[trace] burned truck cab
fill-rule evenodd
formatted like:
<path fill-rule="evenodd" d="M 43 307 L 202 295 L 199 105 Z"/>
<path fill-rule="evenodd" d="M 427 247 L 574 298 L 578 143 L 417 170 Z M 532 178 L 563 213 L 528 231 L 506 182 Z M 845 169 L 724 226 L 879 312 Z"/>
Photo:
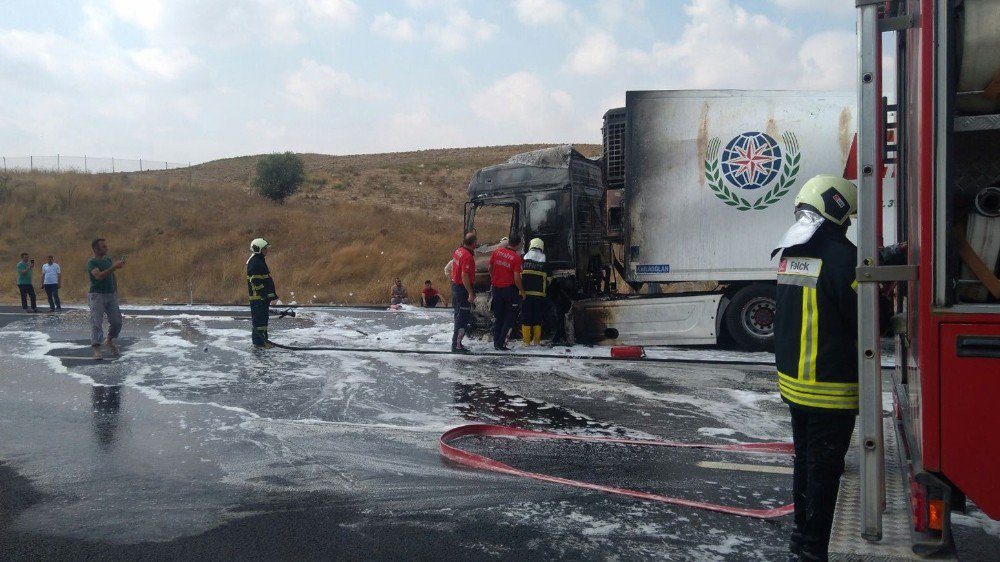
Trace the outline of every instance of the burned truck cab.
<path fill-rule="evenodd" d="M 607 244 L 604 238 L 602 204 L 604 191 L 600 163 L 586 157 L 568 145 L 564 145 L 516 155 L 505 163 L 478 170 L 470 181 L 465 214 L 465 232 L 475 227 L 478 234 L 476 291 L 489 289 L 488 261 L 490 253 L 499 245 L 502 237 L 517 233 L 523 239 L 522 254 L 533 237 L 543 239 L 549 274 L 554 278 L 552 290 L 570 300 L 598 294 L 606 289 L 609 269 Z"/>

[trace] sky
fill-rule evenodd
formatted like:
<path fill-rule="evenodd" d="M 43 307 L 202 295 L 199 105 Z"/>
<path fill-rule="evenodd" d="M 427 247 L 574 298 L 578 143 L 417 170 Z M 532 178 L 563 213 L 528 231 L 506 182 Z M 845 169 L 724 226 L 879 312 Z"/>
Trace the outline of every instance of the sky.
<path fill-rule="evenodd" d="M 197 163 L 219 158 L 284 151 L 353 154 L 530 143 L 599 143 L 602 114 L 623 104 L 627 90 L 724 88 L 855 90 L 855 2 L 848 0 L 110 0 L 4 0 L 0 20 L 0 155 L 11 157 L 54 154 L 147 159 Z"/>

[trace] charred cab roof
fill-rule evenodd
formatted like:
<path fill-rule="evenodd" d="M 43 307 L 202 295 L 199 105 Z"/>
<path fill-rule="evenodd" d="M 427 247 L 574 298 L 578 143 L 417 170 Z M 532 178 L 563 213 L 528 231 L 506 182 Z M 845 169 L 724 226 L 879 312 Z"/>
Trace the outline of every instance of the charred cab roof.
<path fill-rule="evenodd" d="M 480 169 L 473 175 L 468 188 L 469 201 L 474 201 L 481 197 L 549 189 L 571 189 L 573 181 L 579 182 L 586 177 L 585 183 L 600 182 L 601 169 L 598 161 L 590 159 L 574 149 L 571 145 L 562 145 L 519 154 L 512 157 L 505 163 Z"/>

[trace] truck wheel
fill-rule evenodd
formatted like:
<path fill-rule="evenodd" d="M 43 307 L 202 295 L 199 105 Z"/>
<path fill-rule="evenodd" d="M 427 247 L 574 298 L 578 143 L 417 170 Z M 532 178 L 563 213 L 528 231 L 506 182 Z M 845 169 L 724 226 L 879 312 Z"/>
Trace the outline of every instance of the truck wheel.
<path fill-rule="evenodd" d="M 729 334 L 740 348 L 751 351 L 773 350 L 774 339 L 775 297 L 775 286 L 766 284 L 754 284 L 743 288 L 734 295 L 725 312 L 724 323 Z"/>

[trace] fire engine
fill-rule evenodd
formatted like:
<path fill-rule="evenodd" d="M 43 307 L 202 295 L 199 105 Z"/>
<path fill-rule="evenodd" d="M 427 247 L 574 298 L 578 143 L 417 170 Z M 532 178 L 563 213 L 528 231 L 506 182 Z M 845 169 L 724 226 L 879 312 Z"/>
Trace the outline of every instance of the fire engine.
<path fill-rule="evenodd" d="M 883 543 L 901 539 L 912 552 L 923 555 L 947 551 L 952 547 L 951 514 L 971 502 L 991 518 L 1000 520 L 1000 484 L 995 480 L 1000 461 L 1000 406 L 1000 281 L 996 276 L 1000 241 L 1000 0 L 857 0 L 859 53 L 857 178 L 859 189 L 858 243 L 860 406 L 856 490 L 850 489 L 850 468 L 842 484 L 831 551 L 863 556 Z M 877 262 L 884 229 L 882 207 L 897 206 L 895 233 L 907 246 L 907 265 L 885 266 Z M 895 366 L 886 377 L 881 364 L 879 293 L 892 287 Z M 896 168 L 895 197 L 883 198 L 883 166 Z M 856 546 L 846 549 L 839 542 L 846 531 Z M 900 520 L 906 528 L 902 539 L 894 530 Z M 892 396 L 892 404 L 883 404 L 883 389 Z"/>

